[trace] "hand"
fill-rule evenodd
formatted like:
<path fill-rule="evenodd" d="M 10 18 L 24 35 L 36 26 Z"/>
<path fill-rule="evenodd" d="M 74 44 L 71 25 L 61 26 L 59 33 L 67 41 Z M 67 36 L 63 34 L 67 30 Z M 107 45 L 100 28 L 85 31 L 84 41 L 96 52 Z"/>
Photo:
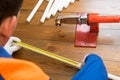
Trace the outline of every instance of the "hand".
<path fill-rule="evenodd" d="M 15 37 L 10 37 L 10 38 L 6 44 L 5 44 L 4 48 L 10 55 L 14 54 L 12 53 L 20 49 L 21 47 L 13 43 L 13 41 L 21 42 L 21 40 L 19 38 Z"/>
<path fill-rule="evenodd" d="M 83 67 L 85 63 L 85 61 L 89 55 L 92 55 L 90 54 L 86 54 L 82 60 L 81 63 L 80 67 Z"/>

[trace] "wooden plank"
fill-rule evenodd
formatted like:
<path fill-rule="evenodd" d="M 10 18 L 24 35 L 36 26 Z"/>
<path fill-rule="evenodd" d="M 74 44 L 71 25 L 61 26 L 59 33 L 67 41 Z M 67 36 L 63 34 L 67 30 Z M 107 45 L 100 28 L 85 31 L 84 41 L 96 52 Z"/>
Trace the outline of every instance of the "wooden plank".
<path fill-rule="evenodd" d="M 46 20 L 44 24 L 41 24 L 40 21 L 39 21 L 47 5 L 47 3 L 45 0 L 44 2 L 30 23 L 28 23 L 27 24 L 26 19 L 34 7 L 38 0 L 34 0 L 30 1 L 28 0 L 24 0 L 24 3 L 21 10 L 21 13 L 18 20 L 18 26 L 13 35 L 18 37 L 24 42 L 35 46 L 40 48 L 54 53 L 71 59 L 80 62 L 86 54 L 90 53 L 94 53 L 99 55 L 104 61 L 105 65 L 107 68 L 108 72 L 116 75 L 120 76 L 120 58 L 119 60 L 120 54 L 120 42 L 119 44 L 120 38 L 119 39 L 120 33 L 120 24 L 100 24 L 100 31 L 98 37 L 97 48 L 96 48 L 74 47 L 75 29 L 75 25 L 64 24 L 63 23 L 61 27 L 56 27 L 55 24 L 55 20 L 54 22 L 55 17 L 50 18 L 52 19 Z M 43 69 L 47 74 L 51 76 L 52 80 L 70 80 L 77 71 L 78 70 L 74 68 L 69 65 L 63 63 L 47 57 L 36 53 L 26 49 L 22 48 L 22 49 L 18 51 L 14 54 L 12 55 L 16 58 L 27 60 L 35 63 Z M 105 14 L 119 15 L 120 13 L 120 5 L 119 7 L 120 0 L 107 0 L 103 1 L 97 0 L 80 0 L 78 1 L 77 1 L 73 4 L 69 5 L 69 7 L 61 12 L 59 12 L 56 14 L 66 15 L 74 13 L 83 12 L 89 12 Z"/>
<path fill-rule="evenodd" d="M 119 52 L 120 46 L 116 45 L 115 46 L 105 45 L 98 45 L 97 48 L 91 48 L 77 47 L 73 47 L 75 46 L 71 43 L 73 42 L 68 42 L 54 41 L 46 40 L 34 39 L 36 40 L 32 39 L 33 40 L 29 39 L 23 39 L 24 42 L 35 46 L 51 52 L 53 52 L 63 56 L 66 57 L 79 61 L 80 59 L 84 57 L 84 55 L 90 53 L 94 53 L 98 54 L 102 57 L 103 57 L 104 60 L 111 61 L 120 61 L 119 57 L 120 55 L 120 50 Z M 69 57 L 68 55 L 69 53 Z"/>
<path fill-rule="evenodd" d="M 119 5 L 120 1 L 118 0 L 114 0 L 114 2 L 111 0 L 107 1 L 109 0 L 105 1 L 95 0 L 88 0 L 90 1 L 86 0 L 78 0 L 80 1 L 75 1 L 75 3 L 71 4 L 70 4 L 68 8 L 63 10 L 62 13 L 60 12 L 57 13 L 62 15 L 66 14 L 67 16 L 67 14 L 74 13 L 81 13 L 85 12 L 90 13 L 98 13 L 104 15 L 104 14 L 106 15 L 110 15 L 108 14 L 113 15 L 119 15 L 120 13 L 120 9 L 119 11 L 120 6 Z M 23 16 L 20 16 L 20 20 L 18 21 L 23 21 L 19 23 L 26 23 L 26 19 L 36 4 L 38 0 L 28 1 L 30 0 L 25 0 L 21 10 L 22 13 L 20 14 Z M 41 6 L 33 19 L 30 23 L 31 24 L 40 24 L 40 18 L 41 18 L 46 7 L 48 2 L 46 1 L 44 1 L 44 2 Z M 48 23 L 49 25 L 53 24 L 54 22 L 55 17 L 52 17 L 52 18 L 46 21 L 45 22 L 46 26 Z M 57 14 L 56 15 L 57 17 Z M 52 20 L 52 23 L 51 22 Z"/>
<path fill-rule="evenodd" d="M 119 10 L 120 6 L 119 5 L 120 1 L 118 0 L 113 0 L 115 1 L 111 0 L 102 1 L 98 0 L 76 0 L 75 3 L 68 5 L 70 6 L 66 9 L 64 9 L 64 12 L 96 12 L 100 13 L 113 14 L 118 14 L 119 16 L 120 12 Z M 22 9 L 29 9 L 29 10 L 33 9 L 33 8 L 36 4 L 38 0 L 28 1 L 30 0 L 25 0 L 23 5 Z M 38 9 L 44 11 L 48 3 L 49 2 L 45 1 L 44 2 L 40 8 Z"/>
<path fill-rule="evenodd" d="M 38 25 L 29 25 L 25 24 L 27 25 L 21 25 L 21 26 L 19 25 L 15 31 L 14 34 L 22 39 L 31 39 L 31 38 L 35 40 L 35 39 L 39 40 L 37 39 L 42 40 L 40 39 L 44 40 L 59 41 L 64 42 L 68 41 L 66 42 L 72 42 L 73 46 L 74 45 L 75 35 L 75 27 L 73 26 L 55 27 L 57 26 L 46 26 L 42 25 L 44 26 Z M 102 28 L 99 33 L 98 36 L 97 44 L 99 45 L 99 44 L 103 45 L 101 44 L 106 45 L 120 45 L 119 40 L 120 42 L 120 37 L 119 39 L 120 33 L 119 35 L 120 31 L 120 30 L 106 29 Z M 29 35 L 31 36 L 26 36 Z M 37 34 L 39 35 L 36 35 Z"/>
<path fill-rule="evenodd" d="M 44 24 L 40 23 L 40 19 L 41 19 L 43 13 L 40 11 L 37 12 L 29 24 L 26 20 L 26 19 L 28 16 L 30 12 L 29 10 L 22 10 L 18 20 L 18 26 L 20 24 L 24 24 L 20 26 L 22 26 L 26 25 L 27 26 L 39 26 L 37 25 L 41 26 L 45 26 L 43 25 L 48 26 L 55 26 L 55 17 L 52 16 L 50 19 L 46 19 L 45 23 Z M 102 23 L 98 25 L 100 25 L 100 29 L 101 28 L 107 29 L 105 28 L 109 29 L 107 28 L 112 29 L 120 29 L 120 24 L 118 23 Z M 76 24 L 71 24 L 73 25 L 69 24 L 62 24 L 62 27 L 66 26 L 70 26 L 75 27 Z M 61 13 L 61 15 L 69 15 L 74 13 Z M 57 13 L 56 16 L 58 15 Z"/>
<path fill-rule="evenodd" d="M 28 0 L 24 0 L 22 7 L 22 9 L 27 9 L 32 10 L 35 6 L 37 4 L 38 0 L 34 0 L 30 1 Z M 44 10 L 46 7 L 48 3 L 46 0 L 44 0 L 44 1 L 40 7 L 39 10 Z"/>
<path fill-rule="evenodd" d="M 24 43 L 25 42 L 32 45 L 36 46 L 40 48 L 54 53 L 68 58 L 76 61 L 81 62 L 81 61 L 86 54 L 90 53 L 94 53 L 100 55 L 103 59 L 108 71 L 113 74 L 120 76 L 119 71 L 120 73 L 120 68 L 119 70 L 120 65 L 120 61 L 119 57 L 120 55 L 120 51 L 115 51 L 119 49 L 120 49 L 120 47 L 118 46 L 101 45 L 100 45 L 96 48 L 76 48 L 70 43 L 63 42 L 59 41 L 40 40 L 36 40 L 24 39 Z M 22 48 L 24 49 L 22 49 L 16 53 L 14 55 L 15 58 L 25 59 L 26 60 L 31 61 L 37 64 L 54 79 L 52 80 L 60 80 L 60 76 L 61 78 L 62 76 L 63 80 L 70 80 L 70 78 L 74 75 L 77 70 L 77 69 L 74 68 L 68 65 L 63 63 L 47 57 L 45 56 L 43 56 L 29 50 Z M 66 76 L 68 77 L 65 77 Z"/>

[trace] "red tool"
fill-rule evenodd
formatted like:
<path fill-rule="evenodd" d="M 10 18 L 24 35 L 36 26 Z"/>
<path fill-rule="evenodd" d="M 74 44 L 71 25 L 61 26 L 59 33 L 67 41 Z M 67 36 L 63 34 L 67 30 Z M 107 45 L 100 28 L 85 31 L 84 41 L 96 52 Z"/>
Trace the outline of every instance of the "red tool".
<path fill-rule="evenodd" d="M 99 30 L 99 23 L 119 23 L 120 21 L 120 16 L 100 16 L 100 15 L 96 13 L 92 13 L 88 14 L 87 13 L 83 13 L 81 14 L 76 14 L 64 16 L 58 16 L 56 19 L 56 25 L 59 26 L 61 25 L 61 23 L 73 24 L 77 24 L 76 27 L 75 43 L 75 46 L 79 46 L 92 47 L 96 47 L 97 37 Z"/>

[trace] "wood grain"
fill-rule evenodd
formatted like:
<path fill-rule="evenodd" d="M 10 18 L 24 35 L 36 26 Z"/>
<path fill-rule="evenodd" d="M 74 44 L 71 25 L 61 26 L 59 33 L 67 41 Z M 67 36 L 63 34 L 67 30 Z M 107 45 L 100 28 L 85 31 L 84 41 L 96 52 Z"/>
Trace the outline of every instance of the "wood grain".
<path fill-rule="evenodd" d="M 47 19 L 43 25 L 39 21 L 47 5 L 47 4 L 46 0 L 39 9 L 34 17 L 30 23 L 26 22 L 26 19 L 34 7 L 38 0 L 34 0 L 28 1 L 30 0 L 24 0 L 24 3 L 22 7 L 20 16 L 19 16 L 17 28 L 14 33 L 13 35 L 18 37 L 24 42 L 35 46 L 40 48 L 54 53 L 71 59 L 80 62 L 86 54 L 90 53 L 94 53 L 97 54 L 103 59 L 107 69 L 109 73 L 114 74 L 120 76 L 120 29 L 120 25 L 119 23 L 107 24 L 100 24 L 100 31 L 98 37 L 97 44 L 97 48 L 74 47 L 75 29 L 75 25 L 64 24 L 63 23 L 61 27 L 56 27 L 54 21 L 55 17 L 53 16 L 49 19 Z M 24 48 L 23 48 L 12 55 L 16 58 L 27 60 L 35 63 L 43 69 L 52 79 L 53 80 L 70 80 L 73 76 L 78 70 L 69 65 L 63 63 L 47 57 L 37 53 L 31 51 Z M 63 10 L 62 12 L 58 12 L 57 14 L 66 15 L 74 13 L 81 13 L 85 12 L 92 13 L 90 12 L 104 14 L 109 15 L 107 14 L 114 15 L 119 15 L 120 13 L 120 5 L 119 7 L 120 0 L 100 0 L 76 0 L 74 4 L 70 4 L 68 8 Z"/>

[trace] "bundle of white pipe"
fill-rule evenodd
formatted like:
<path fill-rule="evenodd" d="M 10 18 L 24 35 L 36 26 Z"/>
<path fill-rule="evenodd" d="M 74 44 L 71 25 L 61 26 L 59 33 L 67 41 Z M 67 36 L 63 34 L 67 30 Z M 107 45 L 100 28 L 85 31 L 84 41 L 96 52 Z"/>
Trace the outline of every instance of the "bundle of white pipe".
<path fill-rule="evenodd" d="M 30 22 L 37 11 L 39 7 L 40 7 L 44 0 L 39 0 L 37 4 L 35 6 L 30 14 L 27 18 L 26 21 L 29 22 Z"/>
<path fill-rule="evenodd" d="M 62 11 L 63 8 L 67 8 L 68 7 L 70 3 L 74 3 L 76 1 L 74 0 L 45 0 L 49 2 L 48 3 L 48 4 L 40 20 L 41 23 L 44 23 L 46 18 L 49 19 L 51 16 L 52 14 L 54 17 L 57 12 L 58 11 Z M 30 14 L 27 18 L 26 21 L 29 22 L 30 22 L 39 8 L 43 2 L 44 0 L 38 0 L 38 2 L 35 6 L 31 13 Z"/>
<path fill-rule="evenodd" d="M 46 14 L 47 15 L 44 15 L 45 13 L 43 15 L 40 21 L 41 23 L 45 23 L 44 22 L 46 18 L 48 19 L 52 16 L 50 15 L 56 16 L 54 15 L 58 12 L 56 11 L 62 11 L 63 8 L 67 8 L 69 4 L 74 2 L 76 0 L 53 0 L 55 1 L 51 4 L 49 4 L 51 0 L 49 2 L 47 8 L 49 9 Z M 48 7 L 48 6 L 52 6 L 50 7 Z M 45 11 L 46 11 L 46 10 L 45 9 Z"/>

